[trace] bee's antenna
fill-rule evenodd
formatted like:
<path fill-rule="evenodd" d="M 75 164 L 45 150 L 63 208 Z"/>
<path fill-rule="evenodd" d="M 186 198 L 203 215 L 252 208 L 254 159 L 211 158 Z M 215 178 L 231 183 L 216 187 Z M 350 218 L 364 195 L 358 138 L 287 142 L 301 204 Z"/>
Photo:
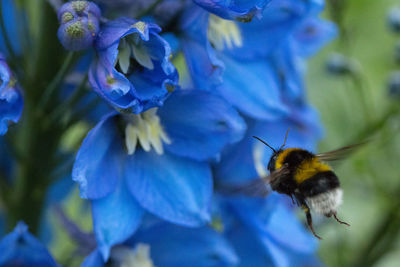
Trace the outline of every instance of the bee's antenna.
<path fill-rule="evenodd" d="M 277 151 L 273 148 L 267 143 L 258 137 L 254 136 L 251 136 L 254 138 L 258 140 L 267 146 L 272 150 L 274 151 L 275 154 L 276 152 Z"/>
<path fill-rule="evenodd" d="M 285 146 L 288 135 L 290 128 L 287 129 L 289 130 L 287 130 L 283 144 L 280 148 L 281 149 Z"/>

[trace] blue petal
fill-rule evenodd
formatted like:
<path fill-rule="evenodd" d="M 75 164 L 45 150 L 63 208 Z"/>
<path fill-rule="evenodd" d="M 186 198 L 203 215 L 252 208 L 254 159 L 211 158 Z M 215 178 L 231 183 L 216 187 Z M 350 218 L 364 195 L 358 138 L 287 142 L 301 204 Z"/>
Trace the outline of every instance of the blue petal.
<path fill-rule="evenodd" d="M 58 266 L 45 247 L 33 236 L 28 232 L 28 228 L 23 222 L 19 222 L 14 231 L 4 237 L 0 242 L 0 266 L 23 266 L 32 267 L 37 266 L 50 267 L 54 267 Z"/>
<path fill-rule="evenodd" d="M 133 240 L 137 243 L 144 243 L 150 245 L 151 258 L 156 266 L 170 267 L 181 266 L 201 267 L 214 266 L 236 266 L 238 259 L 229 243 L 219 234 L 213 230 L 207 227 L 198 228 L 194 229 L 181 227 L 165 223 L 159 223 L 159 224 L 149 228 L 144 231 L 140 231 L 135 235 Z"/>
<path fill-rule="evenodd" d="M 117 71 L 113 67 L 113 65 L 103 58 L 106 56 L 103 52 L 98 60 L 94 60 L 90 68 L 89 73 L 89 81 L 94 91 L 102 97 L 108 102 L 115 107 L 122 109 L 131 109 L 135 113 L 140 113 L 143 109 L 138 98 L 136 96 L 136 90 L 126 77 Z"/>
<path fill-rule="evenodd" d="M 92 201 L 92 209 L 94 233 L 95 233 L 99 249 L 105 261 L 108 259 L 110 252 L 112 246 L 123 242 L 129 238 L 136 230 L 140 223 L 143 215 L 143 210 L 127 189 L 125 184 L 122 180 L 113 193 L 106 197 Z"/>
<path fill-rule="evenodd" d="M 224 68 L 222 61 L 217 58 L 214 50 L 208 40 L 207 33 L 209 13 L 194 5 L 190 5 L 183 14 L 180 23 L 181 30 L 185 33 L 181 38 L 182 50 L 185 57 L 185 62 L 195 84 L 197 89 L 209 89 L 214 88 L 214 86 L 222 83 L 222 75 Z"/>
<path fill-rule="evenodd" d="M 7 132 L 9 123 L 18 121 L 22 113 L 23 101 L 21 93 L 18 87 L 16 86 L 12 76 L 11 71 L 6 63 L 4 56 L 0 52 L 0 135 L 3 135 Z"/>
<path fill-rule="evenodd" d="M 82 267 L 103 267 L 105 266 L 104 261 L 101 254 L 98 250 L 94 250 L 90 255 L 86 257 L 81 266 Z"/>
<path fill-rule="evenodd" d="M 317 241 L 299 221 L 293 212 L 282 200 L 283 196 L 276 194 L 272 194 L 268 198 L 255 200 L 247 198 L 231 199 L 227 202 L 230 205 L 223 217 L 225 222 L 227 216 L 226 213 L 230 216 L 236 216 L 236 221 L 232 222 L 232 218 L 227 218 L 230 222 L 226 230 L 227 236 L 233 244 L 241 259 L 241 266 L 260 266 L 259 262 L 269 262 L 268 265 L 287 267 L 296 265 L 301 262 L 308 266 L 314 266 L 318 262 L 313 255 L 316 251 L 317 245 Z"/>
<path fill-rule="evenodd" d="M 313 1 L 283 0 L 274 0 L 264 10 L 261 20 L 254 20 L 250 23 L 244 23 L 238 24 L 242 35 L 243 45 L 226 51 L 224 51 L 232 57 L 242 60 L 253 60 L 257 58 L 268 56 L 275 48 L 280 46 L 296 28 L 302 20 L 310 14 L 311 10 L 314 10 L 314 5 Z"/>
<path fill-rule="evenodd" d="M 194 0 L 195 4 L 196 3 L 210 12 L 215 14 L 223 18 L 228 19 L 234 19 L 247 22 L 251 20 L 255 16 L 260 14 L 265 7 L 271 0 L 222 0 Z"/>
<path fill-rule="evenodd" d="M 237 266 L 243 267 L 266 266 L 274 266 L 269 253 L 262 244 L 259 239 L 255 236 L 256 234 L 242 224 L 238 222 L 236 225 L 226 232 L 227 238 L 234 247 L 235 251 L 239 258 L 239 265 Z"/>
<path fill-rule="evenodd" d="M 216 57 L 215 52 L 208 41 L 206 39 L 202 42 L 195 41 L 189 38 L 183 38 L 182 41 L 183 52 L 185 57 L 185 61 L 193 80 L 195 84 L 197 89 L 206 89 L 213 88 L 214 86 L 222 83 L 222 74 L 224 69 L 224 65 L 221 60 Z"/>
<path fill-rule="evenodd" d="M 23 107 L 23 101 L 22 96 L 18 89 L 11 89 L 11 88 L 8 90 L 15 90 L 16 97 L 10 101 L 5 100 L 0 98 L 0 135 L 3 135 L 7 132 L 10 121 L 15 123 L 18 122 L 21 116 Z"/>
<path fill-rule="evenodd" d="M 268 233 L 269 237 L 268 239 L 271 240 L 286 251 L 302 254 L 311 254 L 317 251 L 317 240 L 305 227 L 298 219 L 290 208 L 281 202 L 278 202 L 271 214 L 268 223 L 263 227 L 257 227 L 260 232 Z"/>
<path fill-rule="evenodd" d="M 79 183 L 81 196 L 83 198 L 95 199 L 103 197 L 114 191 L 118 181 L 121 176 L 121 162 L 123 153 L 123 145 L 119 134 L 118 136 L 115 113 L 111 113 L 103 118 L 88 134 L 84 140 L 77 154 L 73 169 L 72 176 L 73 180 Z"/>
<path fill-rule="evenodd" d="M 4 22 L 5 29 L 8 36 L 11 40 L 11 46 L 15 53 L 19 55 L 22 51 L 22 43 L 21 41 L 26 39 L 25 32 L 21 30 L 27 26 L 24 12 L 20 12 L 24 9 L 17 8 L 15 1 L 11 0 L 0 0 L 0 5 L 1 3 L 3 11 L 2 15 L 2 19 Z M 4 52 L 7 56 L 7 47 L 5 43 L 3 32 L 0 35 L 0 51 Z"/>
<path fill-rule="evenodd" d="M 338 30 L 335 24 L 331 22 L 314 17 L 310 17 L 304 21 L 294 33 L 293 38 L 296 51 L 299 55 L 308 57 L 314 55 L 318 50 L 329 42 L 336 38 L 338 34 Z"/>
<path fill-rule="evenodd" d="M 159 32 L 162 30 L 156 24 L 150 23 L 143 23 L 143 28 L 139 28 L 135 25 L 138 21 L 131 18 L 125 17 L 121 17 L 115 20 L 108 21 L 102 28 L 98 38 L 96 42 L 96 49 L 101 50 L 106 49 L 114 44 L 119 42 L 121 38 L 130 34 L 134 33 L 138 33 L 142 40 L 148 41 L 150 37 L 149 36 L 150 31 Z"/>
<path fill-rule="evenodd" d="M 240 110 L 249 116 L 259 119 L 263 119 L 270 120 L 278 118 L 288 113 L 282 101 L 280 91 L 280 83 L 278 74 L 270 64 L 264 60 L 253 61 L 244 63 L 223 55 L 221 53 L 220 57 L 225 64 L 226 68 L 223 77 L 224 83 L 216 88 L 221 95 Z"/>
<path fill-rule="evenodd" d="M 158 155 L 154 151 L 148 152 L 139 149 L 133 156 L 129 156 L 126 162 L 125 176 L 130 190 L 140 204 L 152 213 L 166 220 L 179 224 L 189 226 L 199 226 L 210 220 L 208 209 L 210 203 L 212 192 L 212 182 L 210 170 L 208 164 L 187 159 L 168 154 Z"/>
<path fill-rule="evenodd" d="M 158 111 L 164 129 L 171 140 L 171 144 L 165 146 L 166 150 L 176 155 L 188 157 L 198 160 L 204 160 L 218 154 L 225 145 L 235 142 L 241 139 L 246 129 L 246 125 L 244 121 L 235 110 L 221 98 L 208 92 L 196 90 L 181 90 L 173 93 L 171 96 Z"/>
<path fill-rule="evenodd" d="M 271 63 L 274 67 L 277 76 L 279 75 L 280 84 L 280 88 L 281 92 L 286 104 L 290 106 L 291 105 L 306 101 L 305 88 L 304 82 L 305 64 L 305 60 L 299 56 L 297 52 L 294 48 L 294 42 L 287 42 L 274 52 L 271 56 Z"/>

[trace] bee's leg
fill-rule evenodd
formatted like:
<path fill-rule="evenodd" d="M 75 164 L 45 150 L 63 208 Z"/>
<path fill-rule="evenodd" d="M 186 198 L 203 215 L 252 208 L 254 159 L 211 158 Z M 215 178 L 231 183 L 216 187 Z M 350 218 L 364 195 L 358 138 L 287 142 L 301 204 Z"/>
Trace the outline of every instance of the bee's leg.
<path fill-rule="evenodd" d="M 307 224 L 309 228 L 315 237 L 321 240 L 323 239 L 315 233 L 312 222 L 312 218 L 310 210 L 302 194 L 295 192 L 295 195 L 294 193 L 297 202 L 299 202 L 301 207 L 305 213 L 306 214 Z"/>
<path fill-rule="evenodd" d="M 301 206 L 306 215 L 307 222 L 308 226 L 315 237 L 316 237 L 321 240 L 323 239 L 315 233 L 312 222 L 312 218 L 309 207 L 308 207 L 306 203 L 304 201 Z"/>
<path fill-rule="evenodd" d="M 341 224 L 345 224 L 343 225 L 351 226 L 347 223 L 342 221 L 337 218 L 336 213 L 334 213 L 332 214 L 336 221 L 340 223 Z"/>

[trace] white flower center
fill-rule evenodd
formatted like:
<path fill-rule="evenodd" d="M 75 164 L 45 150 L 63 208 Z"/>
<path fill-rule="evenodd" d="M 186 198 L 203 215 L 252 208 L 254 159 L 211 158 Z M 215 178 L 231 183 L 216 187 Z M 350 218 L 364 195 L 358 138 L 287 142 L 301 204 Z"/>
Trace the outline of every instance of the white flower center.
<path fill-rule="evenodd" d="M 125 129 L 125 141 L 128 153 L 130 155 L 134 154 L 137 146 L 138 141 L 142 148 L 147 152 L 154 148 L 157 154 L 163 154 L 163 142 L 169 144 L 171 143 L 171 141 L 163 129 L 159 118 L 156 113 L 158 108 L 154 108 L 149 110 L 138 115 L 129 115 L 129 122 Z"/>
<path fill-rule="evenodd" d="M 128 248 L 130 247 L 120 246 L 114 247 L 111 252 L 111 258 L 113 263 L 112 266 L 125 267 L 154 267 L 153 263 L 150 256 L 150 246 L 142 243 L 138 243 L 134 249 Z"/>
<path fill-rule="evenodd" d="M 118 52 L 117 59 L 115 64 L 118 64 L 121 70 L 124 74 L 128 73 L 131 62 L 131 59 L 133 59 L 140 65 L 148 69 L 153 70 L 154 66 L 152 59 L 154 59 L 150 52 L 144 44 L 140 37 L 138 33 L 134 33 L 120 40 L 118 48 Z"/>
<path fill-rule="evenodd" d="M 243 44 L 242 40 L 242 36 L 239 28 L 235 21 L 226 20 L 214 15 L 210 15 L 209 19 L 209 23 L 207 35 L 208 39 L 214 48 L 221 51 L 225 48 L 231 49 L 235 46 L 240 48 Z"/>

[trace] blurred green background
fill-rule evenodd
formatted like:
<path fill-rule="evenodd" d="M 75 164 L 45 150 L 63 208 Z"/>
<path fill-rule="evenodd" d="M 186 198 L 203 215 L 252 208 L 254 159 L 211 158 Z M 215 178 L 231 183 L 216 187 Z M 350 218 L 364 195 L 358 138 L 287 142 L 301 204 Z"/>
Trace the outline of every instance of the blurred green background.
<path fill-rule="evenodd" d="M 316 231 L 324 238 L 320 243 L 320 257 L 327 266 L 400 266 L 400 136 L 400 96 L 396 99 L 388 95 L 388 78 L 393 71 L 400 70 L 400 63 L 395 61 L 395 46 L 400 40 L 400 34 L 395 34 L 387 28 L 387 13 L 392 6 L 400 6 L 400 0 L 328 0 L 324 16 L 339 25 L 340 31 L 339 38 L 326 47 L 311 60 L 308 66 L 307 82 L 309 98 L 320 112 L 325 131 L 324 137 L 318 149 L 322 152 L 367 139 L 371 141 L 349 158 L 335 166 L 344 191 L 344 202 L 339 211 L 338 217 L 351 224 L 351 228 L 341 225 L 332 220 L 321 218 L 316 219 L 318 225 Z M 326 63 L 333 52 L 341 53 L 356 64 L 358 71 L 352 74 L 340 75 L 329 74 L 326 69 Z"/>

